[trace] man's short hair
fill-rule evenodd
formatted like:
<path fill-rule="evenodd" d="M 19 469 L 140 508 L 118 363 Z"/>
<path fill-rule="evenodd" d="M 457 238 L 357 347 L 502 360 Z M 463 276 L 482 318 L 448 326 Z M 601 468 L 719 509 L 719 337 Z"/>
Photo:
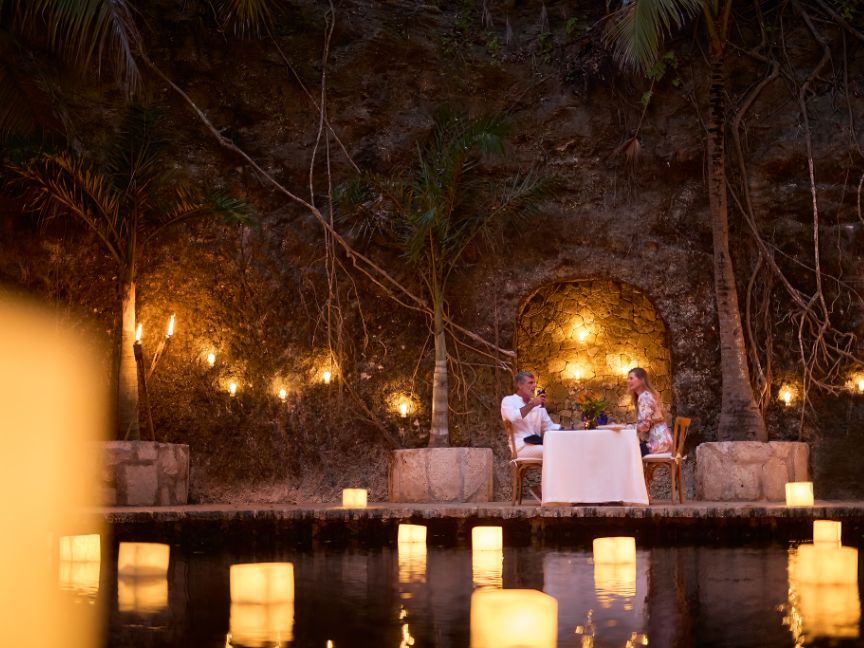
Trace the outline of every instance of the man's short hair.
<path fill-rule="evenodd" d="M 531 378 L 535 378 L 534 372 L 526 371 L 521 371 L 516 374 L 514 381 L 518 385 L 524 383 L 527 379 Z"/>

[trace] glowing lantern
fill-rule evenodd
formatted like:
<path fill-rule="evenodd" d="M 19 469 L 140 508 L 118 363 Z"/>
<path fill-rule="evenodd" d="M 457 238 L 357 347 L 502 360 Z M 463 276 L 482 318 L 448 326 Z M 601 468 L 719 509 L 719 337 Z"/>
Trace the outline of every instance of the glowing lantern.
<path fill-rule="evenodd" d="M 426 582 L 426 527 L 420 525 L 400 524 L 398 530 L 398 554 L 399 582 L 404 584 Z"/>
<path fill-rule="evenodd" d="M 398 527 L 398 544 L 426 544 L 427 527 L 422 525 L 400 524 Z"/>
<path fill-rule="evenodd" d="M 635 537 L 604 537 L 593 539 L 593 556 L 595 589 L 598 594 L 606 594 L 626 597 L 635 595 L 636 585 L 636 554 Z"/>
<path fill-rule="evenodd" d="M 484 587 L 501 588 L 503 584 L 503 529 L 499 526 L 480 526 L 472 528 L 472 579 L 475 587 Z"/>
<path fill-rule="evenodd" d="M 857 386 L 859 393 L 864 393 L 864 378 L 862 378 L 857 381 Z"/>
<path fill-rule="evenodd" d="M 789 406 L 791 403 L 793 397 L 792 392 L 788 387 L 785 387 L 780 390 L 779 396 L 780 400 L 782 400 L 785 406 Z"/>
<path fill-rule="evenodd" d="M 323 383 L 328 384 L 331 382 L 332 376 L 331 372 L 329 370 L 325 370 L 322 374 Z"/>
<path fill-rule="evenodd" d="M 284 402 L 285 401 L 287 397 L 287 393 L 286 389 L 282 388 L 278 391 L 278 396 L 280 400 Z"/>
<path fill-rule="evenodd" d="M 101 539 L 99 534 L 63 536 L 59 537 L 59 584 L 61 589 L 68 590 L 82 595 L 94 597 L 98 593 L 100 576 L 101 558 Z"/>
<path fill-rule="evenodd" d="M 210 367 L 213 367 L 215 364 L 216 357 L 215 353 L 211 352 L 207 354 L 207 362 Z"/>
<path fill-rule="evenodd" d="M 836 546 L 841 546 L 842 523 L 838 521 L 822 520 L 814 520 L 813 525 L 813 544 L 826 544 Z"/>
<path fill-rule="evenodd" d="M 813 506 L 814 502 L 813 486 L 813 482 L 789 482 L 785 484 L 786 504 L 789 507 L 802 507 Z"/>
<path fill-rule="evenodd" d="M 858 553 L 856 548 L 820 544 L 816 545 L 803 545 L 790 550 L 788 566 L 789 578 L 789 602 L 794 615 L 800 616 L 800 626 L 796 633 L 796 638 L 802 634 L 809 640 L 818 637 L 855 638 L 859 637 L 860 613 L 860 603 L 857 580 L 858 564 Z"/>
<path fill-rule="evenodd" d="M 234 382 L 230 382 L 228 388 L 228 389 L 230 396 L 234 397 L 236 394 L 238 385 Z"/>
<path fill-rule="evenodd" d="M 293 641 L 294 610 L 294 580 L 293 563 L 258 563 L 254 564 L 235 564 L 230 567 L 230 595 L 231 599 L 230 620 L 231 644 L 255 648 L 276 645 Z"/>
<path fill-rule="evenodd" d="M 345 488 L 342 493 L 342 506 L 346 508 L 366 508 L 368 494 L 366 489 L 352 488 Z"/>
<path fill-rule="evenodd" d="M 554 648 L 557 644 L 557 627 L 558 605 L 556 599 L 540 591 L 528 589 L 480 589 L 473 592 L 471 600 L 470 623 L 470 648 Z"/>
<path fill-rule="evenodd" d="M 170 545 L 158 543 L 141 543 L 121 542 L 119 546 L 118 559 L 118 607 L 121 612 L 131 612 L 152 614 L 168 607 L 168 587 L 167 574 L 170 558 Z"/>
<path fill-rule="evenodd" d="M 579 329 L 578 333 L 577 334 L 578 341 L 584 343 L 587 337 L 588 333 L 585 329 Z"/>
<path fill-rule="evenodd" d="M 399 411 L 402 418 L 406 418 L 408 413 L 408 404 L 405 402 L 403 402 L 399 404 Z"/>

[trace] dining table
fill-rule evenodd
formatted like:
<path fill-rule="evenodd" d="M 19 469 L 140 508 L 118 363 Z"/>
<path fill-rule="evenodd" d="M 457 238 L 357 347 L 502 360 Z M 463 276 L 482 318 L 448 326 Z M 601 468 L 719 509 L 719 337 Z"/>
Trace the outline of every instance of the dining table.
<path fill-rule="evenodd" d="M 616 503 L 648 505 L 649 501 L 644 476 L 638 437 L 635 427 L 613 424 L 592 429 L 574 430 L 549 430 L 544 433 L 542 476 L 542 505 Z"/>

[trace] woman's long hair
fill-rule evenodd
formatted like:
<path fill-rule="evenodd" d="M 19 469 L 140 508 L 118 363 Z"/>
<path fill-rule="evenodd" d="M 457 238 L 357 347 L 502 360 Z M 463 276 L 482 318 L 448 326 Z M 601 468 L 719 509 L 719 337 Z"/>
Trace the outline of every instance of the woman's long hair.
<path fill-rule="evenodd" d="M 646 390 L 651 393 L 654 398 L 657 405 L 657 413 L 663 417 L 665 421 L 666 413 L 662 401 L 658 393 L 651 384 L 647 373 L 642 367 L 634 367 L 627 374 L 633 374 L 642 381 Z M 633 407 L 638 412 L 638 400 L 639 394 L 634 392 L 631 396 Z"/>

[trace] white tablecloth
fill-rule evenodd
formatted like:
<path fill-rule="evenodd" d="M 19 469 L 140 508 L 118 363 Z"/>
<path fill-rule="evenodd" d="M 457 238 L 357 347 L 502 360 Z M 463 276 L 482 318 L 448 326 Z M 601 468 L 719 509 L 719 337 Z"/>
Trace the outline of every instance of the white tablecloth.
<path fill-rule="evenodd" d="M 542 479 L 542 503 L 586 503 L 619 502 L 647 505 L 649 501 L 645 484 L 636 428 L 629 427 L 618 431 L 606 429 L 586 430 L 550 430 L 544 434 Z"/>

